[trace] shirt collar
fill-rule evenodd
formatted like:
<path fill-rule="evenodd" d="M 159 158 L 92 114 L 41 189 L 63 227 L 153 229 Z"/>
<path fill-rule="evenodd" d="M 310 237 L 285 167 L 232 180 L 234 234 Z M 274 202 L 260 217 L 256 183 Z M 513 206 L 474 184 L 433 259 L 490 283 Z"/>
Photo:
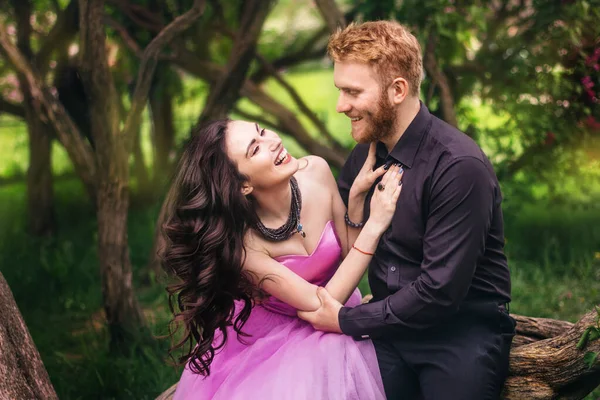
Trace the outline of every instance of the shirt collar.
<path fill-rule="evenodd" d="M 429 129 L 431 125 L 432 117 L 426 106 L 420 101 L 420 109 L 415 117 L 389 154 L 388 155 L 386 146 L 382 142 L 378 142 L 376 154 L 378 158 L 388 161 L 390 157 L 401 163 L 404 166 L 410 169 L 412 166 L 421 142 L 426 133 Z"/>

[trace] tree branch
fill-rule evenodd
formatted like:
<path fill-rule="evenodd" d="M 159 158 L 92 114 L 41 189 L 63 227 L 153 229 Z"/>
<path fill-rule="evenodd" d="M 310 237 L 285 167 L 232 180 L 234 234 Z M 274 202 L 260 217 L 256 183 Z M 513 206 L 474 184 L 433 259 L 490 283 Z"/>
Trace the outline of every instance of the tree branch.
<path fill-rule="evenodd" d="M 109 16 L 105 14 L 104 19 L 105 24 L 115 30 L 116 33 L 120 36 L 122 43 L 137 57 L 141 59 L 143 56 L 143 51 L 137 42 L 129 33 L 125 27 L 115 20 Z M 174 58 L 174 56 L 166 54 L 160 54 L 156 57 L 162 61 L 172 61 Z"/>
<path fill-rule="evenodd" d="M 158 55 L 163 47 L 172 41 L 175 37 L 188 28 L 201 16 L 204 10 L 205 0 L 195 0 L 192 8 L 184 14 L 176 18 L 159 33 L 144 50 L 138 74 L 136 87 L 133 94 L 132 105 L 126 120 L 124 130 L 124 135 L 126 139 L 127 149 L 131 149 L 131 142 L 135 131 L 139 126 L 142 111 L 146 103 L 151 84 L 152 78 L 156 67 Z"/>
<path fill-rule="evenodd" d="M 251 101 L 278 120 L 279 125 L 283 128 L 281 132 L 286 133 L 295 138 L 298 142 L 308 153 L 320 156 L 327 160 L 331 165 L 341 169 L 347 156 L 347 152 L 341 152 L 323 145 L 310 136 L 294 113 L 262 90 L 259 86 L 248 80 L 242 86 L 242 95 L 247 97 Z M 177 55 L 175 64 L 192 75 L 196 76 L 210 83 L 214 83 L 224 72 L 223 67 L 211 62 L 199 59 L 197 56 L 179 45 L 176 51 Z"/>
<path fill-rule="evenodd" d="M 323 58 L 326 53 L 326 44 L 323 45 L 315 49 L 311 49 L 315 42 L 324 38 L 328 31 L 326 27 L 324 27 L 316 32 L 314 36 L 307 41 L 307 43 L 298 50 L 292 53 L 285 52 L 283 56 L 269 63 L 276 70 L 293 66 L 306 61 L 314 60 Z M 256 72 L 253 73 L 250 78 L 254 83 L 262 83 L 269 75 L 269 73 L 265 67 L 259 67 Z"/>
<path fill-rule="evenodd" d="M 142 28 L 152 31 L 157 32 L 162 29 L 162 23 L 158 17 L 147 10 L 146 8 L 131 4 L 127 1 L 117 0 L 107 0 L 107 2 L 115 6 L 119 9 L 137 25 Z"/>
<path fill-rule="evenodd" d="M 3 98 L 0 98 L 0 113 L 5 113 L 10 114 L 16 117 L 23 118 L 25 118 L 25 112 L 23 106 L 13 103 L 8 101 Z"/>
<path fill-rule="evenodd" d="M 237 107 L 232 110 L 245 119 L 249 121 L 257 122 L 262 125 L 273 129 L 279 132 L 284 132 L 285 128 L 281 125 L 276 122 L 271 121 L 258 114 L 256 114 L 244 111 Z"/>
<path fill-rule="evenodd" d="M 65 148 L 92 200 L 95 201 L 95 181 L 96 167 L 91 147 L 82 137 L 77 127 L 62 105 L 50 92 L 44 85 L 42 80 L 29 63 L 11 41 L 4 25 L 4 20 L 0 18 L 0 46 L 6 54 L 8 60 L 14 66 L 15 70 L 24 75 L 29 84 L 30 92 L 39 115 L 46 119 L 54 128 L 59 139 Z"/>
<path fill-rule="evenodd" d="M 115 20 L 108 15 L 104 15 L 104 23 L 109 26 L 116 31 L 119 35 L 124 44 L 133 52 L 136 57 L 142 58 L 143 52 L 136 40 L 131 36 L 125 27 Z"/>
<path fill-rule="evenodd" d="M 248 97 L 254 103 L 277 119 L 278 123 L 283 127 L 282 132 L 288 134 L 296 139 L 300 145 L 310 153 L 325 158 L 333 166 L 340 169 L 343 165 L 347 154 L 347 150 L 341 151 L 326 147 L 310 136 L 294 113 L 264 92 L 261 88 L 247 79 L 242 88 L 242 94 Z M 212 62 L 200 58 L 185 48 L 182 43 L 172 43 L 176 54 L 173 63 L 193 75 L 214 85 L 225 72 L 224 68 Z M 117 0 L 109 0 L 112 4 L 117 4 L 128 15 L 134 14 L 128 7 Z M 146 22 L 144 26 L 156 33 L 161 28 L 160 24 L 150 24 Z M 355 7 L 348 15 L 353 16 L 356 11 Z"/>
<path fill-rule="evenodd" d="M 437 36 L 433 27 L 426 46 L 424 61 L 424 65 L 427 72 L 431 77 L 434 84 L 435 84 L 440 88 L 441 94 L 440 96 L 444 120 L 454 127 L 458 126 L 457 121 L 452 93 L 446 76 L 440 68 L 436 61 L 435 49 L 437 42 Z"/>
<path fill-rule="evenodd" d="M 333 33 L 339 28 L 343 28 L 347 25 L 343 14 L 336 4 L 334 0 L 314 0 L 319 10 L 325 21 L 330 32 Z"/>
<path fill-rule="evenodd" d="M 299 50 L 292 52 L 284 51 L 282 57 L 270 62 L 276 70 L 296 65 L 302 62 L 324 58 L 327 50 L 327 42 L 324 40 L 330 32 L 329 27 L 326 25 L 315 31 L 312 36 L 307 39 L 305 44 Z M 264 81 L 269 74 L 262 68 L 260 68 L 252 75 L 251 80 L 256 83 Z M 342 16 L 344 21 L 350 21 L 354 20 L 360 7 L 360 3 L 352 8 Z M 323 39 L 324 43 L 315 48 L 313 47 Z"/>
<path fill-rule="evenodd" d="M 212 86 L 198 122 L 203 123 L 210 120 L 225 118 L 235 103 L 239 99 L 240 89 L 244 82 L 252 60 L 255 55 L 258 38 L 271 7 L 272 0 L 247 0 L 244 4 L 242 20 L 236 36 L 229 60 L 222 75 Z"/>
<path fill-rule="evenodd" d="M 319 131 L 323 138 L 334 148 L 339 151 L 343 152 L 347 150 L 331 135 L 331 134 L 325 125 L 317 116 L 306 104 L 302 99 L 298 93 L 277 71 L 262 55 L 257 54 L 256 57 L 269 74 L 286 90 L 300 110 L 314 125 Z"/>
<path fill-rule="evenodd" d="M 50 65 L 49 61 L 53 51 L 58 48 L 64 45 L 74 38 L 79 29 L 78 12 L 78 5 L 77 0 L 72 0 L 64 11 L 58 15 L 56 22 L 47 36 L 43 40 L 41 44 L 40 49 L 35 56 L 34 61 L 35 68 L 40 72 L 40 76 L 44 76 L 48 70 Z"/>

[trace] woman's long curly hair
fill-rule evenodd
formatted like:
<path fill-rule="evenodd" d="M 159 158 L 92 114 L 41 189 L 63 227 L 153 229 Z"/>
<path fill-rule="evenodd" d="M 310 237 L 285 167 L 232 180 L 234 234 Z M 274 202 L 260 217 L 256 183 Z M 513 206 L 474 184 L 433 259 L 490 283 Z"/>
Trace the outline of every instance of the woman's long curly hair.
<path fill-rule="evenodd" d="M 210 366 L 216 351 L 224 345 L 227 339 L 227 327 L 232 325 L 237 335 L 244 335 L 241 329 L 248 318 L 253 304 L 254 291 L 251 278 L 242 268 L 245 255 L 243 240 L 246 232 L 257 218 L 251 200 L 242 194 L 242 184 L 249 179 L 240 173 L 232 160 L 228 157 L 225 138 L 229 121 L 220 119 L 195 130 L 183 153 L 161 215 L 163 236 L 158 251 L 163 267 L 177 281 L 168 286 L 169 304 L 174 317 L 171 323 L 171 339 L 183 327 L 183 338 L 174 341 L 169 353 L 183 351 L 183 355 L 175 358 L 180 365 L 188 363 L 192 371 L 204 375 L 210 375 Z M 242 300 L 243 308 L 236 317 L 234 300 Z M 222 331 L 222 341 L 214 344 L 215 332 Z"/>

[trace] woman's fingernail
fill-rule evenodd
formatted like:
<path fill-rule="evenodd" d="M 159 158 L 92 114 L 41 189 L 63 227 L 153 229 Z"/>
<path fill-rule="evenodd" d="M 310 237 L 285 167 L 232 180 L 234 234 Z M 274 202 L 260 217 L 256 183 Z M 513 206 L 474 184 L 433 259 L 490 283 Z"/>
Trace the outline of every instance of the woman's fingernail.
<path fill-rule="evenodd" d="M 400 166 L 399 173 L 403 173 L 404 171 L 402 166 Z"/>
<path fill-rule="evenodd" d="M 404 183 L 400 180 L 398 183 L 398 186 L 402 186 L 403 184 Z"/>
<path fill-rule="evenodd" d="M 390 161 L 387 161 L 384 166 L 384 170 L 388 170 L 392 164 L 393 163 L 390 159 Z"/>

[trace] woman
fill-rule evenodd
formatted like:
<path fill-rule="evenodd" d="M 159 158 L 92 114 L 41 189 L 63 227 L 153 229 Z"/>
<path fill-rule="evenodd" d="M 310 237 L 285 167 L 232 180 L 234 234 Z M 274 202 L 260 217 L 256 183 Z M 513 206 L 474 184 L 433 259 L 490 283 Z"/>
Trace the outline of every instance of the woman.
<path fill-rule="evenodd" d="M 169 195 L 164 222 L 165 243 L 162 255 L 164 268 L 178 280 L 168 288 L 175 323 L 183 327 L 183 337 L 171 350 L 184 348 L 184 356 L 178 360 L 186 365 L 174 399 L 385 399 L 374 350 L 370 341 L 356 341 L 347 336 L 317 331 L 296 316 L 297 311 L 315 310 L 321 305 L 316 290 L 321 285 L 336 299 L 350 306 L 360 304 L 360 294 L 356 288 L 365 271 L 381 235 L 388 228 L 401 188 L 401 172 L 397 166 L 376 169 L 368 168 L 356 179 L 353 190 L 357 194 L 367 191 L 378 177 L 382 175 L 383 190 L 374 191 L 369 220 L 359 229 L 348 229 L 345 221 L 346 211 L 327 163 L 314 155 L 298 160 L 288 154 L 277 134 L 256 124 L 242 121 L 216 121 L 195 132 L 182 157 Z M 372 145 L 372 154 L 367 162 L 374 162 L 374 149 Z M 360 209 L 364 204 L 349 204 Z"/>

